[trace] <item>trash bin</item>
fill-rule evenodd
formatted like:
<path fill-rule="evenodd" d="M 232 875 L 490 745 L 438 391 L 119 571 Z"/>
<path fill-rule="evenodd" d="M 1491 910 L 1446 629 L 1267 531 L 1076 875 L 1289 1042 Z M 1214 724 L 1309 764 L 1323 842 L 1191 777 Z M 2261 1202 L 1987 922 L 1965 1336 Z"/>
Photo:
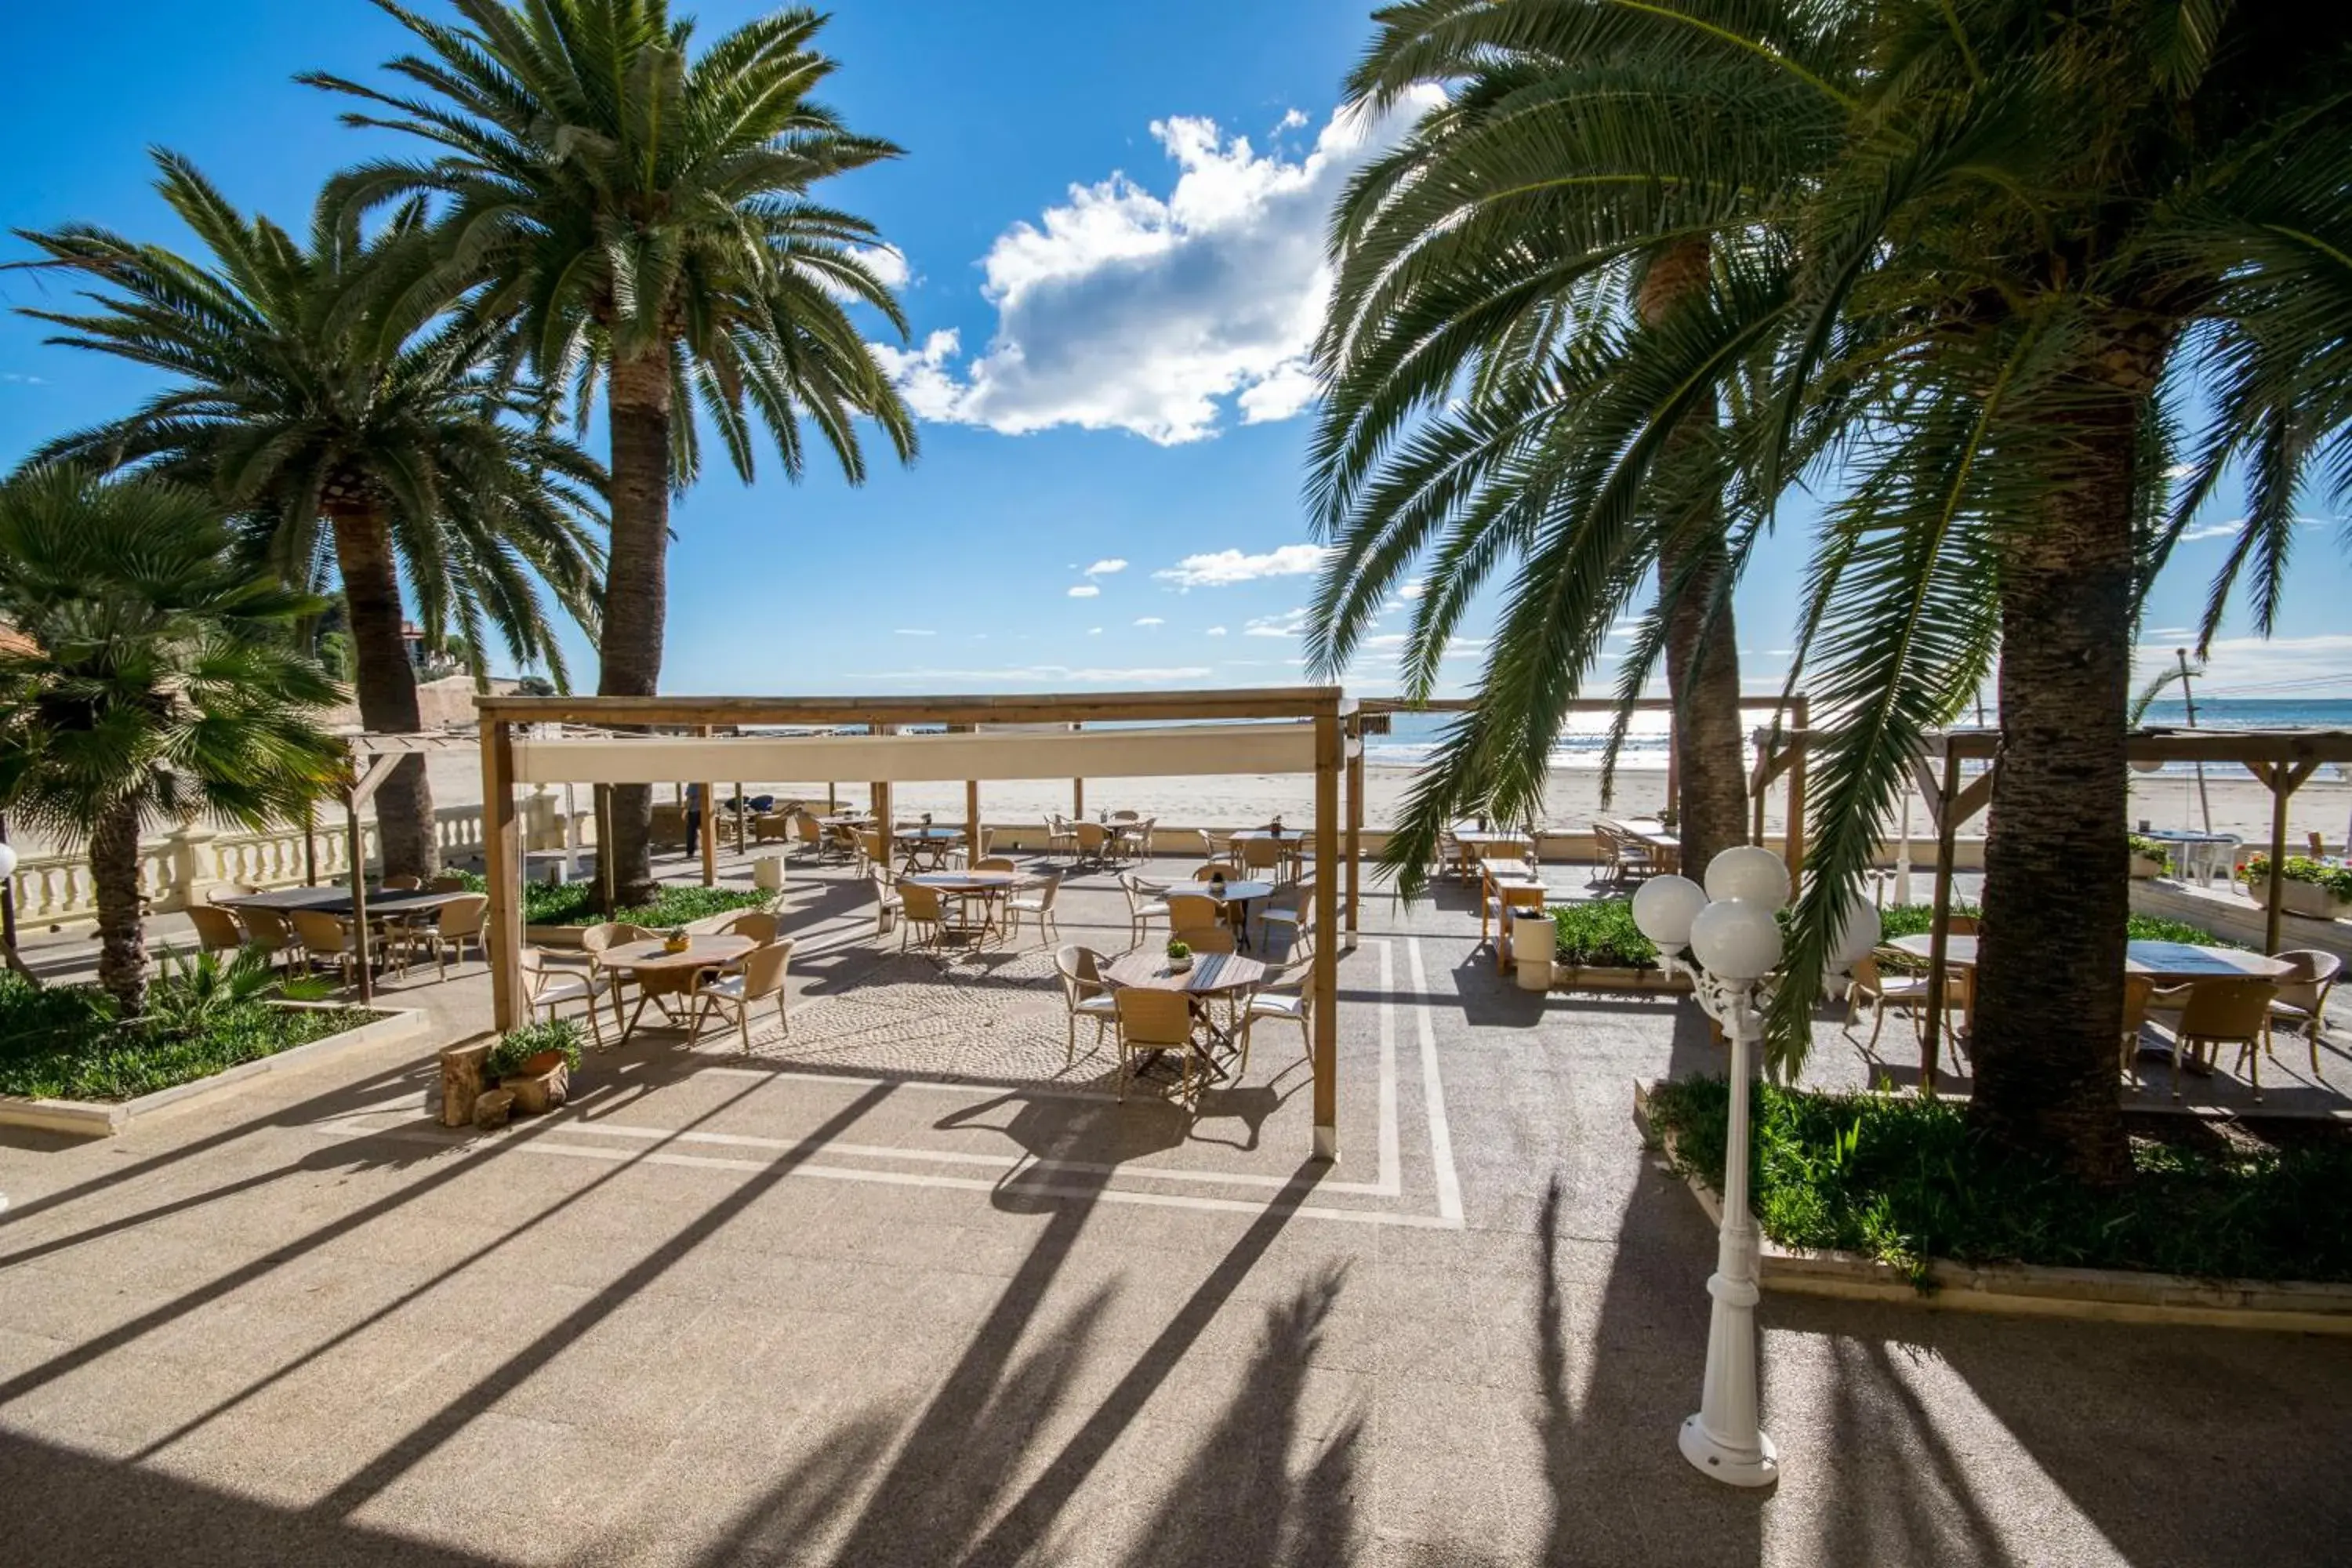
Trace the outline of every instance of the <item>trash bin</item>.
<path fill-rule="evenodd" d="M 1511 938 L 1512 952 L 1519 988 L 1539 992 L 1550 989 L 1557 937 L 1555 927 L 1548 912 L 1514 913 Z"/>
<path fill-rule="evenodd" d="M 786 866 L 782 856 L 772 856 L 756 857 L 752 862 L 755 886 L 763 890 L 781 891 L 786 885 Z"/>

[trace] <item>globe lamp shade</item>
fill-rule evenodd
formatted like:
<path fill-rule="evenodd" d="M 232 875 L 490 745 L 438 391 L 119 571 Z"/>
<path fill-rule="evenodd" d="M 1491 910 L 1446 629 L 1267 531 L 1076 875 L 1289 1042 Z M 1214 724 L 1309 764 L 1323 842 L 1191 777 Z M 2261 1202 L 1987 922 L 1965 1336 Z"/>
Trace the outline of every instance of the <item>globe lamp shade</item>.
<path fill-rule="evenodd" d="M 18 863 L 17 854 L 12 846 L 0 842 L 0 881 L 4 881 L 14 874 Z"/>
<path fill-rule="evenodd" d="M 1786 864 L 1779 856 L 1760 846 L 1738 846 L 1722 851 L 1709 863 L 1705 875 L 1706 892 L 1712 900 L 1738 900 L 1759 906 L 1768 912 L 1785 906 L 1791 886 Z"/>
<path fill-rule="evenodd" d="M 1780 962 L 1782 948 L 1780 928 L 1770 909 L 1742 898 L 1711 901 L 1692 921 L 1689 945 L 1698 964 L 1717 977 L 1735 982 L 1754 981 L 1770 973 Z"/>
<path fill-rule="evenodd" d="M 1688 944 L 1693 920 L 1707 903 L 1707 893 L 1696 883 L 1682 876 L 1667 875 L 1651 878 L 1637 889 L 1632 900 L 1632 915 L 1642 934 L 1664 950 L 1680 950 Z"/>
<path fill-rule="evenodd" d="M 1841 972 L 1851 969 L 1853 965 L 1877 947 L 1884 932 L 1876 906 L 1867 902 L 1858 901 L 1850 907 L 1839 928 L 1832 953 L 1834 967 Z"/>

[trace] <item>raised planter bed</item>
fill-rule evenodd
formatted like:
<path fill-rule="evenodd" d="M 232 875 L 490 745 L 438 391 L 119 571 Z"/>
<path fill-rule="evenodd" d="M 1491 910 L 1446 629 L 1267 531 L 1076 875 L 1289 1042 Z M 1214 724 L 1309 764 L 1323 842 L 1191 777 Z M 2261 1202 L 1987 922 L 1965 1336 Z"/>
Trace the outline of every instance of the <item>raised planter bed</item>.
<path fill-rule="evenodd" d="M 1551 989 L 1558 991 L 1611 992 L 1643 994 L 1686 993 L 1692 988 L 1688 977 L 1653 968 L 1612 967 L 1565 964 L 1554 962 Z"/>
<path fill-rule="evenodd" d="M 1759 1286 L 1767 1291 L 1880 1301 L 1925 1309 L 2021 1316 L 2352 1335 L 2352 1284 L 2200 1279 L 2148 1272 L 2016 1264 L 1976 1266 L 1937 1258 L 1927 1260 L 1926 1289 L 1879 1259 L 1853 1253 L 1788 1248 L 1759 1234 Z M 1651 1084 L 1634 1085 L 1634 1118 L 1646 1144 L 1674 1158 L 1672 1136 L 1654 1126 L 1650 1112 Z M 1722 1223 L 1721 1199 L 1710 1185 L 1693 1174 L 1685 1182 L 1712 1224 Z"/>
<path fill-rule="evenodd" d="M 2285 912 L 2311 919 L 2333 921 L 2352 917 L 2352 902 L 2339 899 L 2327 888 L 2309 882 L 2283 878 L 2280 883 L 2280 906 Z"/>
<path fill-rule="evenodd" d="M 200 1100 L 261 1075 L 313 1066 L 346 1051 L 421 1037 L 429 1030 L 429 1016 L 421 1011 L 376 1009 L 373 1018 L 354 1027 L 275 1054 L 243 1062 L 216 1074 L 121 1101 L 101 1101 L 0 1096 L 0 1122 L 85 1137 L 116 1136 L 136 1120 Z M 318 1004 L 282 1002 L 273 1005 L 293 1008 L 321 1006 Z"/>

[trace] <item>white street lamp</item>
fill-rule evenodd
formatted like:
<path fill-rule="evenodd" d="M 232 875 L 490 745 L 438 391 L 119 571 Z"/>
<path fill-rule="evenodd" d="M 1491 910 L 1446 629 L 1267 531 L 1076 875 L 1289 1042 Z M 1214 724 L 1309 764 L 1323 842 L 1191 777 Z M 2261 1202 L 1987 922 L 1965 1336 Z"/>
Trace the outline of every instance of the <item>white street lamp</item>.
<path fill-rule="evenodd" d="M 1777 1451 L 1759 1425 L 1755 1320 L 1759 1237 L 1748 1198 L 1750 1062 L 1782 952 L 1776 912 L 1787 900 L 1790 884 L 1786 865 L 1759 847 L 1737 847 L 1720 853 L 1707 868 L 1705 889 L 1679 876 L 1654 878 L 1637 892 L 1632 910 L 1637 925 L 1660 949 L 1664 967 L 1690 972 L 1701 1007 L 1723 1027 L 1730 1042 L 1730 1097 L 1717 1266 L 1707 1285 L 1713 1302 L 1701 1407 L 1683 1424 L 1678 1443 L 1683 1455 L 1705 1474 L 1730 1484 L 1759 1488 L 1778 1479 Z"/>
<path fill-rule="evenodd" d="M 14 874 L 18 863 L 18 856 L 13 846 L 4 841 L 0 841 L 0 883 L 4 883 Z"/>

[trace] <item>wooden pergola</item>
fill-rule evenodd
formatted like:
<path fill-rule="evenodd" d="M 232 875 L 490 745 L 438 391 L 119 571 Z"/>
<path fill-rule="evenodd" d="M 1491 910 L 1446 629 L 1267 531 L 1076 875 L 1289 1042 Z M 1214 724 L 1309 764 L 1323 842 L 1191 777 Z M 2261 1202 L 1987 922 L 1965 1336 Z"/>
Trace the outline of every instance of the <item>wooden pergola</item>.
<path fill-rule="evenodd" d="M 893 784 L 963 780 L 974 817 L 980 780 L 1196 776 L 1236 773 L 1312 773 L 1315 777 L 1315 923 L 1323 933 L 1313 952 L 1313 1155 L 1336 1159 L 1338 878 L 1329 871 L 1345 855 L 1352 884 L 1361 807 L 1350 809 L 1343 837 L 1340 790 L 1351 752 L 1355 703 L 1334 686 L 1283 689 L 1001 696 L 867 697 L 478 697 L 495 1025 L 503 1031 L 525 1021 L 519 958 L 524 942 L 519 886 L 522 850 L 515 788 L 525 784 L 648 784 L 675 779 L 864 778 L 873 781 L 875 816 L 889 832 Z M 591 726 L 602 734 L 533 736 L 531 725 Z M 766 734 L 742 731 L 793 725 L 866 733 Z M 914 725 L 944 727 L 942 733 L 895 733 Z M 656 727 L 669 733 L 610 733 L 633 726 Z M 1006 732 L 1004 726 L 1068 726 Z M 1123 727 L 1086 731 L 1087 722 Z"/>

